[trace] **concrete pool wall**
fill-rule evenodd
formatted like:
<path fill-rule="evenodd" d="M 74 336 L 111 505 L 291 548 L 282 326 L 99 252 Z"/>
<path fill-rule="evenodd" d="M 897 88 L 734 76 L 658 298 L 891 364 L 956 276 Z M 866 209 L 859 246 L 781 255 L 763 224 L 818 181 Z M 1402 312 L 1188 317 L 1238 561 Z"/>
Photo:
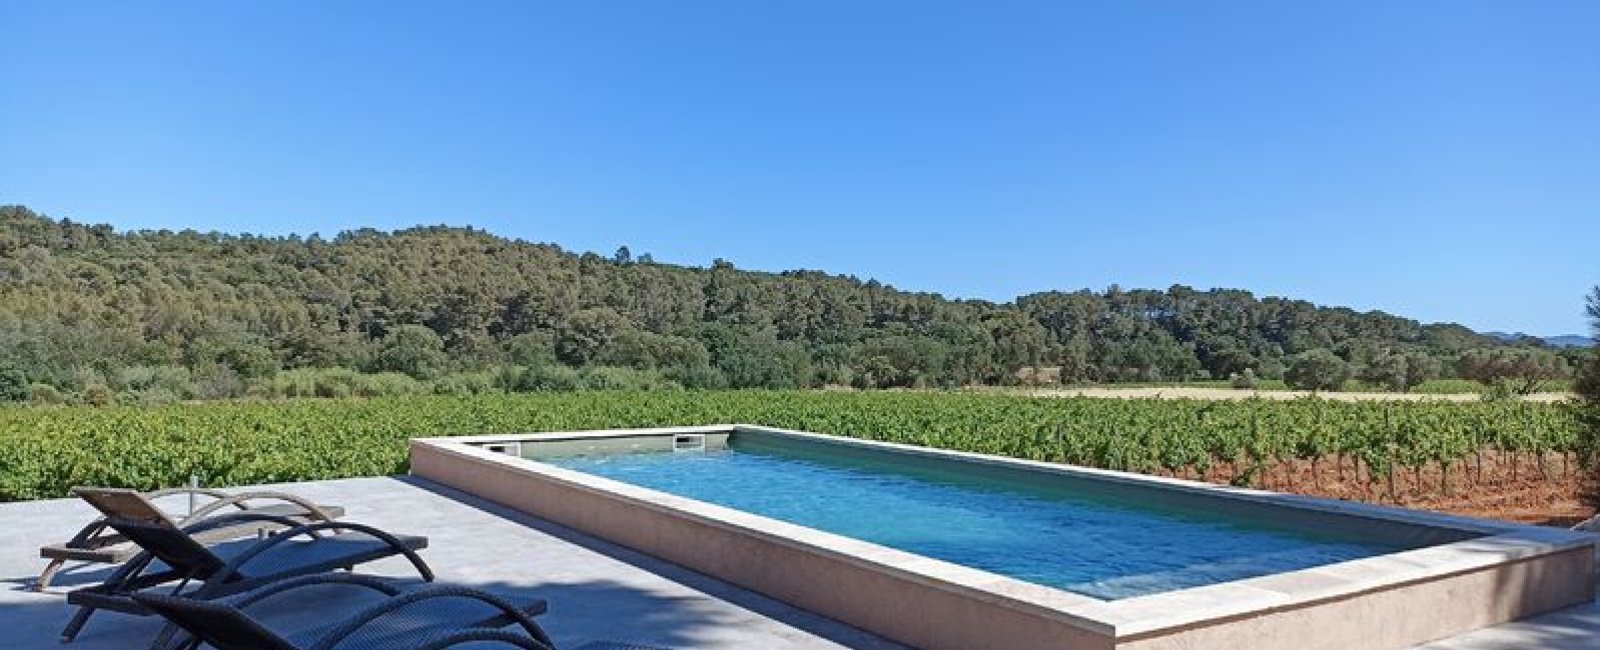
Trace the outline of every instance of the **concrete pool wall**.
<path fill-rule="evenodd" d="M 860 440 L 747 425 L 413 439 L 411 446 L 412 473 L 684 566 L 912 646 L 935 650 L 976 648 L 1061 649 L 1295 648 L 1301 650 L 1403 647 L 1593 599 L 1594 548 L 1589 537 L 1564 531 L 1077 467 Z M 524 459 L 534 445 L 546 453 L 721 444 L 740 431 L 844 446 L 865 453 L 911 455 L 925 461 L 968 464 L 976 470 L 1016 474 L 1046 480 L 1091 481 L 1115 490 L 1160 490 L 1165 498 L 1206 501 L 1228 511 L 1286 512 L 1320 523 L 1433 544 L 1422 548 L 1285 573 L 1112 601 L 1100 600 L 789 523 Z"/>

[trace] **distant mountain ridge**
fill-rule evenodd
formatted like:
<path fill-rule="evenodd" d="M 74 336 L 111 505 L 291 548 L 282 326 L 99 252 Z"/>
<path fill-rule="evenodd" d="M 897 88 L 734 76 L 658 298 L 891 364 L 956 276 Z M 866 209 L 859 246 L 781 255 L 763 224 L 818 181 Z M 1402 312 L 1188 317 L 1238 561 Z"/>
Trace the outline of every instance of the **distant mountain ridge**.
<path fill-rule="evenodd" d="M 1583 347 L 1593 347 L 1597 345 L 1596 339 L 1585 336 L 1572 334 L 1552 336 L 1536 336 L 1519 332 L 1511 333 L 1496 331 L 1481 332 L 1481 334 L 1506 342 L 1513 342 L 1524 339 L 1537 339 L 1552 347 L 1560 348 Z"/>

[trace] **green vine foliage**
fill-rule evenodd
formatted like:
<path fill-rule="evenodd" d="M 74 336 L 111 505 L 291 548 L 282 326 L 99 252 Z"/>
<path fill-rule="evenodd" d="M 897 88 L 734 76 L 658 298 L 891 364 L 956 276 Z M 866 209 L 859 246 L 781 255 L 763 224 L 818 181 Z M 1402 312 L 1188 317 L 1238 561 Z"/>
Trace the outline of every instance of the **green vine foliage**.
<path fill-rule="evenodd" d="M 1233 480 L 1248 485 L 1276 462 L 1357 458 L 1365 465 L 1364 479 L 1377 482 L 1397 470 L 1462 465 L 1483 450 L 1524 455 L 1530 472 L 1548 454 L 1570 454 L 1587 464 L 1593 452 L 1579 437 L 1576 410 L 1562 405 L 1515 402 L 1453 403 L 1348 403 L 1309 398 L 1291 401 L 1116 400 L 1081 398 L 1034 398 L 987 394 L 915 392 L 695 391 L 603 392 L 193 403 L 146 407 L 0 407 L 0 501 L 64 496 L 73 485 L 123 486 L 145 489 L 183 484 L 192 474 L 218 486 L 406 473 L 408 437 L 743 422 L 919 445 L 1131 471 L 1211 475 L 1219 465 L 1234 468 Z"/>

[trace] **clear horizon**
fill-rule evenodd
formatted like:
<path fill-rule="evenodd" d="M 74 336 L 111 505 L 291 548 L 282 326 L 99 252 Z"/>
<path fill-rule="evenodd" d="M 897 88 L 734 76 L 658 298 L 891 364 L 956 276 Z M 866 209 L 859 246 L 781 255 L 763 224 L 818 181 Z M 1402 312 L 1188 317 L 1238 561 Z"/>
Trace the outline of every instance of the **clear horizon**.
<path fill-rule="evenodd" d="M 594 3 L 577 6 L 275 3 L 271 6 L 18 2 L 0 8 L 14 45 L 0 64 L 1 199 L 48 215 L 131 230 L 168 228 L 276 235 L 448 223 L 604 255 L 622 245 L 667 263 L 703 266 L 718 256 L 751 270 L 816 269 L 954 297 L 1005 301 L 1040 290 L 1226 287 L 1467 327 L 1548 336 L 1587 333 L 1582 298 L 1600 278 L 1591 243 L 1600 238 L 1600 117 L 1600 3 L 1171 3 L 978 5 L 886 2 L 857 4 Z"/>

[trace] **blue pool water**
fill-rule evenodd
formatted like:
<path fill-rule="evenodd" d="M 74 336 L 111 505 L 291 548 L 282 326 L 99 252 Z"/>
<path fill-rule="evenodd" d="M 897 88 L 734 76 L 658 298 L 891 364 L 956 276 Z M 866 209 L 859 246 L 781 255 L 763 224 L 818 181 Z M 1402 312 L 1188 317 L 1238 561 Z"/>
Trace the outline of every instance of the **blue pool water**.
<path fill-rule="evenodd" d="M 915 458 L 899 463 L 853 457 L 743 440 L 736 434 L 725 451 L 620 454 L 541 459 L 551 464 L 794 523 L 1016 578 L 1110 600 L 1294 570 L 1395 551 L 1396 547 L 1235 520 L 1216 513 L 1183 509 L 1070 489 L 1037 489 L 917 466 Z"/>

